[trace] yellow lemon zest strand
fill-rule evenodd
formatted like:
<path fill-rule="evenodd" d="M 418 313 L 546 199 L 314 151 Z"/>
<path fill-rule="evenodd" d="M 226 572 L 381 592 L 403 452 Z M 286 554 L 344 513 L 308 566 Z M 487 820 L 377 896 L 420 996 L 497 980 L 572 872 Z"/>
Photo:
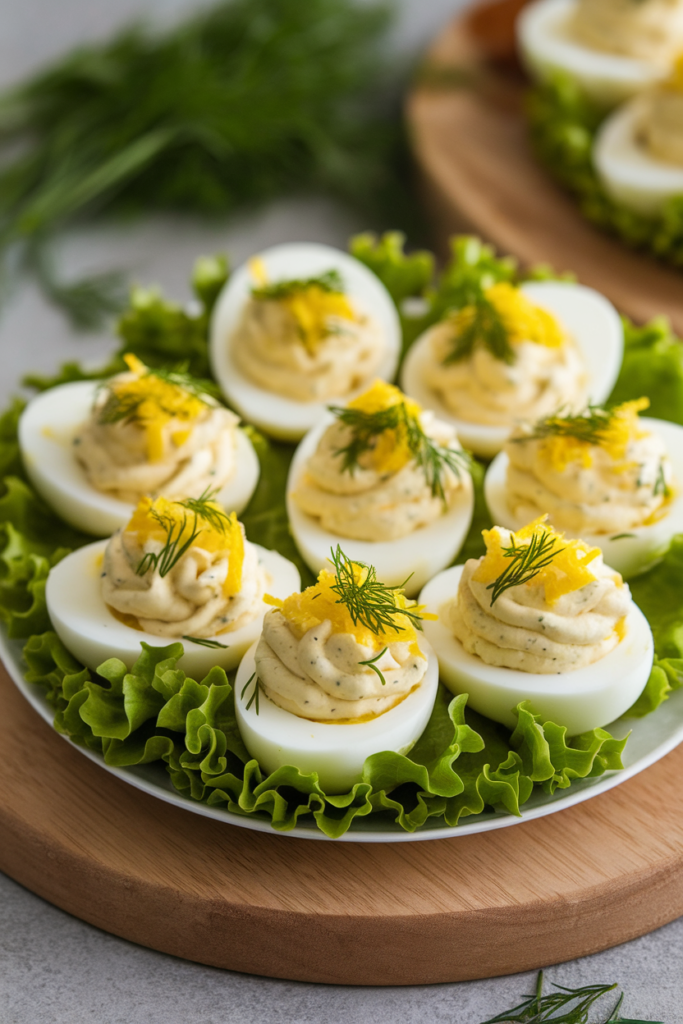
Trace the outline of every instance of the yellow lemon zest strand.
<path fill-rule="evenodd" d="M 179 385 L 148 373 L 148 368 L 135 356 L 126 353 L 124 360 L 130 372 L 136 375 L 132 380 L 113 380 L 109 385 L 112 394 L 123 408 L 127 406 L 134 410 L 135 419 L 145 432 L 146 454 L 150 462 L 160 461 L 164 455 L 164 427 L 174 419 L 184 423 L 192 423 L 207 406 L 199 397 L 188 392 Z M 174 432 L 172 440 L 178 447 L 188 439 L 191 429 Z"/>
<path fill-rule="evenodd" d="M 195 513 L 180 502 L 171 501 L 163 497 L 154 498 L 144 497 L 139 503 L 132 517 L 125 528 L 125 533 L 135 533 L 140 547 L 150 540 L 167 543 L 171 529 L 180 547 L 191 537 L 195 529 Z M 228 560 L 228 572 L 222 587 L 225 596 L 231 596 L 241 591 L 244 557 L 244 539 L 241 526 L 234 512 L 226 516 L 224 509 L 217 502 L 206 502 L 207 509 L 218 513 L 225 524 L 225 529 L 218 529 L 201 515 L 197 515 L 198 534 L 192 545 L 212 554 L 224 554 Z"/>
<path fill-rule="evenodd" d="M 396 641 L 409 642 L 411 654 L 420 654 L 416 630 L 410 619 L 399 614 L 394 619 L 395 626 L 376 633 L 360 622 L 354 623 L 347 607 L 332 588 L 337 582 L 337 576 L 329 570 L 322 570 L 316 583 L 302 592 L 293 594 L 283 600 L 265 594 L 264 601 L 280 610 L 299 639 L 310 629 L 320 625 L 323 621 L 330 620 L 334 634 L 349 633 L 360 643 L 377 651 Z M 395 604 L 398 609 L 408 607 L 408 601 L 402 591 L 394 591 Z M 354 564 L 354 577 L 362 583 L 367 573 L 367 568 Z M 436 619 L 434 615 L 423 613 L 422 606 L 410 605 L 411 611 L 418 613 L 425 619 Z"/>
<path fill-rule="evenodd" d="M 549 605 L 553 605 L 563 596 L 580 589 L 597 578 L 589 564 L 600 555 L 600 548 L 589 548 L 582 540 L 566 540 L 563 533 L 558 532 L 546 522 L 547 514 L 533 521 L 507 539 L 497 527 L 482 532 L 487 551 L 473 575 L 473 579 L 488 586 L 498 580 L 511 564 L 504 551 L 512 546 L 512 540 L 518 549 L 529 543 L 533 537 L 543 536 L 557 539 L 556 550 L 549 563 L 542 568 L 525 585 L 530 587 L 540 585 L 544 587 L 545 599 Z"/>
<path fill-rule="evenodd" d="M 315 283 L 278 300 L 289 312 L 295 320 L 302 343 L 309 353 L 314 354 L 319 346 L 335 329 L 330 323 L 331 317 L 354 322 L 356 317 L 349 300 L 343 293 L 327 291 Z"/>
<path fill-rule="evenodd" d="M 569 435 L 551 435 L 544 439 L 541 446 L 542 453 L 554 470 L 562 473 L 572 462 L 580 462 L 584 468 L 590 468 L 593 463 L 593 451 L 596 446 L 602 448 L 614 462 L 613 472 L 623 472 L 631 468 L 632 463 L 624 461 L 629 444 L 647 436 L 649 432 L 643 429 L 639 419 L 639 414 L 650 406 L 650 400 L 645 397 L 623 403 L 613 409 L 607 423 L 596 432 L 594 442 Z M 558 416 L 554 421 L 560 425 L 563 418 Z"/>
<path fill-rule="evenodd" d="M 265 264 L 261 257 L 255 256 L 248 260 L 248 268 L 253 280 L 258 287 L 265 287 L 268 283 L 268 276 Z"/>
<path fill-rule="evenodd" d="M 519 288 L 507 282 L 500 282 L 486 289 L 484 293 L 485 297 L 495 309 L 505 326 L 509 342 L 516 344 L 530 342 L 550 348 L 561 348 L 565 341 L 565 334 L 561 325 L 550 312 L 530 301 Z M 455 315 L 457 327 L 464 328 L 471 322 L 475 315 L 474 307 L 466 307 Z"/>
<path fill-rule="evenodd" d="M 379 473 L 395 473 L 409 463 L 416 456 L 409 446 L 406 425 L 402 423 L 395 429 L 388 429 L 379 434 L 373 448 L 368 454 L 368 460 L 372 468 Z M 400 389 L 382 380 L 376 380 L 368 390 L 348 403 L 347 407 L 371 415 L 385 411 L 395 406 L 403 405 L 408 416 L 418 419 L 422 411 L 419 404 L 406 396 Z"/>

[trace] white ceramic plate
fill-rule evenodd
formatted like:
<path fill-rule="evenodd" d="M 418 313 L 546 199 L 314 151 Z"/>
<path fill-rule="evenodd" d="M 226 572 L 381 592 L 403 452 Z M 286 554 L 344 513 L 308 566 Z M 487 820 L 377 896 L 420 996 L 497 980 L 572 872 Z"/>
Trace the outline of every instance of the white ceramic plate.
<path fill-rule="evenodd" d="M 429 822 L 415 833 L 407 833 L 391 822 L 380 822 L 367 818 L 357 818 L 348 832 L 338 840 L 328 840 L 314 823 L 298 825 L 289 832 L 277 833 L 289 837 L 341 842 L 401 842 L 451 838 L 512 826 L 562 810 L 605 792 L 637 774 L 663 757 L 683 741 L 683 687 L 654 713 L 643 719 L 620 719 L 609 728 L 612 734 L 620 738 L 632 731 L 624 756 L 625 769 L 596 778 L 574 782 L 568 791 L 557 791 L 553 797 L 536 791 L 523 808 L 523 815 L 519 818 L 505 812 L 489 812 L 465 818 L 462 824 L 452 827 Z M 188 811 L 241 827 L 274 834 L 269 821 L 207 806 L 182 796 L 174 790 L 164 768 L 157 764 L 126 768 L 108 767 L 98 754 L 76 745 L 77 750 L 96 764 L 125 782 L 151 795 Z M 15 684 L 41 717 L 51 725 L 54 712 L 44 697 L 41 686 L 26 684 L 23 673 L 22 651 L 24 640 L 8 640 L 4 626 L 0 632 L 0 655 Z"/>

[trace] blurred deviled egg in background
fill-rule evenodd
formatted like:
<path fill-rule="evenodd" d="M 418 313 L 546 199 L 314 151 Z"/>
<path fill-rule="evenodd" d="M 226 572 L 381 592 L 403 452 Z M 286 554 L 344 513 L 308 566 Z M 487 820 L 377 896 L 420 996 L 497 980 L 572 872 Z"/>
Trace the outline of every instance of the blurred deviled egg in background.
<path fill-rule="evenodd" d="M 452 425 L 438 420 L 393 386 L 377 380 L 370 389 L 343 407 L 334 407 L 302 441 L 292 461 L 287 487 L 287 507 L 292 533 L 305 562 L 317 573 L 326 565 L 331 549 L 341 542 L 351 558 L 374 565 L 380 580 L 393 587 L 405 584 L 408 594 L 415 594 L 434 573 L 452 562 L 465 540 L 472 518 L 474 502 L 468 455 L 463 451 Z"/>
<path fill-rule="evenodd" d="M 148 368 L 134 356 L 125 356 L 128 371 L 102 382 L 76 382 L 49 389 L 29 402 L 19 421 L 19 442 L 26 470 L 37 491 L 66 522 L 92 535 L 107 535 L 127 523 L 142 495 L 163 493 L 167 498 L 199 497 L 208 488 L 216 493 L 216 500 L 229 510 L 240 513 L 248 503 L 259 479 L 259 460 L 246 433 L 238 427 L 239 418 L 206 393 L 208 384 L 176 371 Z"/>
<path fill-rule="evenodd" d="M 390 381 L 396 372 L 401 346 L 400 322 L 392 299 L 378 278 L 356 259 L 329 246 L 307 243 L 277 245 L 258 254 L 236 271 L 218 299 L 212 319 L 210 349 L 213 372 L 226 398 L 244 417 L 270 435 L 287 440 L 297 440 L 320 420 L 329 402 L 345 402 L 377 376 Z"/>
<path fill-rule="evenodd" d="M 485 480 L 486 501 L 494 521 L 514 531 L 541 514 L 548 513 L 550 523 L 571 537 L 580 537 L 602 550 L 607 563 L 627 578 L 647 569 L 664 553 L 674 534 L 683 531 L 683 496 L 679 490 L 683 475 L 683 428 L 676 424 L 638 416 L 650 404 L 646 398 L 609 408 L 592 406 L 575 415 L 559 413 L 517 428 L 489 468 Z"/>
<path fill-rule="evenodd" d="M 623 328 L 615 308 L 601 295 L 588 287 L 564 282 L 531 282 L 518 287 L 504 281 L 481 290 L 471 305 L 450 312 L 412 345 L 403 364 L 401 382 L 404 392 L 440 418 L 455 425 L 463 446 L 488 459 L 500 451 L 512 428 L 520 421 L 537 419 L 563 405 L 580 409 L 588 399 L 601 402 L 611 393 L 621 365 L 623 352 Z"/>
<path fill-rule="evenodd" d="M 560 73 L 567 75 L 580 86 L 585 95 L 603 107 L 611 107 L 641 92 L 666 77 L 674 60 L 683 47 L 683 0 L 537 0 L 522 11 L 517 22 L 518 45 L 523 59 L 531 74 L 542 81 Z"/>
<path fill-rule="evenodd" d="M 118 530 L 110 539 L 96 542 L 70 553 L 49 572 L 46 590 L 47 607 L 54 628 L 66 647 L 85 665 L 94 669 L 111 657 L 118 657 L 130 668 L 139 656 L 141 641 L 157 647 L 179 640 L 185 648 L 179 663 L 188 675 L 201 680 L 215 664 L 227 669 L 235 667 L 248 647 L 257 639 L 267 607 L 263 600 L 265 591 L 283 598 L 301 585 L 297 567 L 277 553 L 248 542 L 241 523 L 208 496 L 176 502 L 163 498 L 143 498 L 125 528 Z"/>

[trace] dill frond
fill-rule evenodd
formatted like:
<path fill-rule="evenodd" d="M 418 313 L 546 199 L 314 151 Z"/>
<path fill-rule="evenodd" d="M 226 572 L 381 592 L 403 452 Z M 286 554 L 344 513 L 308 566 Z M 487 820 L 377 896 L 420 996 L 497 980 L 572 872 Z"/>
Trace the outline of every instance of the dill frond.
<path fill-rule="evenodd" d="M 140 406 L 146 399 L 144 395 L 126 393 L 125 389 L 117 390 L 111 381 L 106 381 L 99 388 L 106 393 L 106 398 L 98 414 L 98 423 L 107 425 L 119 422 L 133 422 L 138 419 Z M 203 380 L 190 375 L 185 367 L 174 369 L 147 367 L 140 379 L 153 378 L 164 382 L 187 393 L 205 405 L 210 405 L 206 397 L 214 398 L 217 394 L 217 386 L 211 381 Z M 154 396 L 160 410 L 173 417 L 177 412 L 172 408 L 167 408 L 159 397 Z"/>
<path fill-rule="evenodd" d="M 386 646 L 385 648 L 372 658 L 364 661 L 360 661 L 359 664 L 368 667 L 378 676 L 381 681 L 382 685 L 386 685 L 386 680 L 383 674 L 376 664 L 377 661 L 385 654 L 388 649 Z"/>
<path fill-rule="evenodd" d="M 623 993 L 618 996 L 616 1002 L 611 1004 L 606 1016 L 595 1017 L 590 1014 L 595 1012 L 598 1003 L 618 988 L 617 984 L 595 984 L 574 988 L 553 984 L 554 992 L 543 995 L 544 979 L 544 972 L 540 970 L 537 980 L 536 991 L 523 999 L 520 1004 L 489 1019 L 481 1024 L 541 1024 L 546 1021 L 553 1024 L 586 1024 L 589 1020 L 595 1020 L 596 1024 L 619 1024 L 649 1024 L 644 1021 L 628 1020 L 620 1015 L 624 997 Z M 652 1024 L 662 1024 L 662 1022 L 652 1022 Z"/>
<path fill-rule="evenodd" d="M 494 305 L 480 289 L 470 306 L 471 313 L 455 332 L 451 340 L 451 348 L 442 364 L 447 366 L 471 357 L 476 348 L 486 348 L 494 358 L 509 365 L 515 363 L 515 354 L 510 339 L 510 334 L 503 317 Z"/>
<path fill-rule="evenodd" d="M 331 294 L 344 294 L 344 282 L 337 269 L 332 269 L 318 276 L 305 279 L 297 279 L 285 280 L 251 288 L 251 296 L 259 300 L 280 300 L 313 287 L 318 287 L 321 291 Z"/>
<path fill-rule="evenodd" d="M 228 649 L 228 645 L 222 643 L 212 639 L 207 638 L 195 637 L 187 635 L 183 635 L 181 639 L 195 644 L 201 646 L 212 649 Z"/>
<path fill-rule="evenodd" d="M 560 538 L 556 535 L 545 531 L 533 533 L 528 544 L 518 545 L 513 535 L 510 547 L 502 548 L 504 556 L 510 560 L 510 564 L 498 578 L 486 588 L 492 591 L 491 606 L 507 590 L 531 581 L 545 568 L 546 568 L 563 549 L 556 546 Z"/>
<path fill-rule="evenodd" d="M 537 421 L 533 426 L 532 432 L 522 437 L 511 439 L 516 443 L 523 442 L 534 439 L 543 439 L 549 437 L 569 437 L 591 445 L 598 445 L 604 439 L 617 411 L 617 406 L 597 405 L 589 404 L 585 411 L 575 415 L 562 409 Z"/>
<path fill-rule="evenodd" d="M 259 705 L 260 680 L 255 671 L 247 681 L 241 692 L 241 699 L 244 699 L 244 697 L 248 688 L 253 681 L 254 685 L 254 688 L 252 693 L 246 706 L 246 710 L 249 710 L 254 703 L 257 716 L 260 710 Z"/>
<path fill-rule="evenodd" d="M 150 514 L 167 534 L 163 547 L 158 553 L 148 552 L 144 555 L 136 569 L 136 574 L 142 576 L 151 570 L 158 571 L 162 578 L 166 576 L 193 544 L 207 524 L 214 529 L 225 534 L 230 524 L 230 518 L 226 512 L 212 504 L 218 490 L 206 489 L 198 499 L 188 498 L 176 503 L 189 511 L 193 518 L 190 531 L 183 541 L 190 518 L 184 514 L 181 520 L 175 520 L 151 507 Z"/>
<path fill-rule="evenodd" d="M 433 495 L 445 501 L 443 478 L 447 469 L 451 470 L 458 479 L 471 468 L 471 455 L 464 450 L 441 446 L 426 434 L 421 425 L 418 417 L 409 412 L 405 404 L 401 402 L 379 411 L 370 413 L 359 409 L 344 407 L 329 407 L 331 411 L 339 421 L 350 429 L 352 437 L 349 443 L 334 453 L 342 456 L 342 472 L 353 474 L 358 467 L 360 458 L 364 453 L 372 450 L 378 436 L 389 430 L 395 431 L 400 439 L 406 442 L 413 460 L 422 472 Z"/>
<path fill-rule="evenodd" d="M 331 560 L 335 568 L 336 582 L 331 588 L 338 596 L 339 602 L 345 605 L 355 626 L 361 624 L 377 635 L 399 628 L 396 619 L 406 618 L 415 629 L 422 630 L 422 616 L 414 602 L 406 607 L 400 607 L 397 601 L 397 593 L 407 584 L 407 579 L 399 588 L 391 588 L 377 580 L 375 568 L 352 560 L 342 552 L 341 548 L 338 544 L 336 549 L 331 549 Z M 353 566 L 359 566 L 366 571 L 359 580 Z"/>

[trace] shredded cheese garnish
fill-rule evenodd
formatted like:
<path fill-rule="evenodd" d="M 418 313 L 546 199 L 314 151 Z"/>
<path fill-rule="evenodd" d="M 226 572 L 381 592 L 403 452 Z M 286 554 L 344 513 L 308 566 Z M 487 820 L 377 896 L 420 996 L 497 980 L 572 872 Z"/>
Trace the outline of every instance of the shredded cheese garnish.
<path fill-rule="evenodd" d="M 482 532 L 487 551 L 473 575 L 472 579 L 488 586 L 497 582 L 511 565 L 510 555 L 505 553 L 513 547 L 518 550 L 528 548 L 532 538 L 541 538 L 556 541 L 547 563 L 523 585 L 530 587 L 543 585 L 547 603 L 552 606 L 563 596 L 578 590 L 597 579 L 589 564 L 601 553 L 599 548 L 589 548 L 582 540 L 566 540 L 563 533 L 557 532 L 545 521 L 549 518 L 545 514 L 510 536 L 509 541 L 498 526 Z"/>

